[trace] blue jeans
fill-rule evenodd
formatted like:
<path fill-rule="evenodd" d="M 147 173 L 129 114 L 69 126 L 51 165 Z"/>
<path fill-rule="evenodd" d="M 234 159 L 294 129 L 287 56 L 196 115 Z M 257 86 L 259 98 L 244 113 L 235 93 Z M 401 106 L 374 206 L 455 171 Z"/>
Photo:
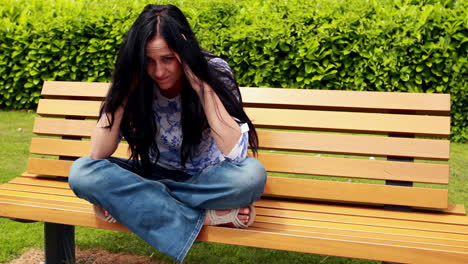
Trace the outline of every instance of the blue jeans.
<path fill-rule="evenodd" d="M 224 161 L 213 167 L 193 176 L 177 170 L 170 170 L 154 165 L 151 175 L 140 175 L 137 171 L 130 160 L 117 158 L 99 159 L 94 160 L 89 157 L 84 157 L 75 161 L 71 167 L 69 177 L 69 185 L 76 195 L 92 203 L 103 207 L 120 223 L 142 238 L 154 248 L 178 261 L 182 262 L 199 233 L 203 225 L 207 209 L 228 209 L 237 208 L 249 205 L 261 197 L 266 180 L 266 173 L 262 164 L 254 158 L 248 158 L 241 162 Z"/>

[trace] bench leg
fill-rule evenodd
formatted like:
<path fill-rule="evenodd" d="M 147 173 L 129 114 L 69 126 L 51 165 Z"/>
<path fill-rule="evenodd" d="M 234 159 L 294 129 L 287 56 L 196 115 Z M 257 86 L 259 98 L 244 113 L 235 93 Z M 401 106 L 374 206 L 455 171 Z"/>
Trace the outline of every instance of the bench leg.
<path fill-rule="evenodd" d="M 45 244 L 45 264 L 75 264 L 75 226 L 50 223 L 46 222 L 44 226 Z"/>

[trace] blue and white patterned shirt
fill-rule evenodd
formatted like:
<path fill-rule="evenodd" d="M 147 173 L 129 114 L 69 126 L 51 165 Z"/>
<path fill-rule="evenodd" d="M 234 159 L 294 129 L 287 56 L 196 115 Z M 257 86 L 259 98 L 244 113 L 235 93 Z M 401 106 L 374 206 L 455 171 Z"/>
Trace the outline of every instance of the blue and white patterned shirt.
<path fill-rule="evenodd" d="M 249 129 L 246 123 L 239 124 L 242 133 L 237 143 L 230 153 L 225 156 L 218 148 L 209 128 L 203 131 L 201 143 L 196 148 L 193 153 L 192 158 L 187 160 L 184 167 L 182 166 L 180 156 L 182 140 L 181 111 L 181 96 L 169 99 L 161 95 L 158 88 L 156 92 L 156 98 L 153 106 L 156 122 L 158 125 L 157 143 L 160 154 L 157 164 L 168 169 L 183 171 L 191 175 L 197 174 L 203 170 L 212 167 L 225 160 L 231 160 L 239 162 L 245 159 L 247 155 L 248 139 L 248 133 Z M 227 63 L 223 60 L 219 58 L 214 58 L 209 60 L 209 66 L 215 67 L 219 70 L 225 71 L 232 75 L 232 73 Z M 228 87 L 235 85 L 230 79 L 225 78 L 225 82 Z M 152 161 L 156 162 L 155 157 L 151 157 Z M 238 94 L 234 95 L 239 98 Z"/>

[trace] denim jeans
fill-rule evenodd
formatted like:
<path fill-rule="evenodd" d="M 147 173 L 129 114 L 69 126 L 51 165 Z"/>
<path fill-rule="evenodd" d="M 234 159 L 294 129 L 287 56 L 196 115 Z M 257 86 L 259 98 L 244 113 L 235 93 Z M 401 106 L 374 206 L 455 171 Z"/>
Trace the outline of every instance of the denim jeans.
<path fill-rule="evenodd" d="M 261 197 L 266 180 L 266 173 L 262 164 L 254 158 L 248 158 L 241 162 L 224 161 L 213 167 L 193 176 L 177 170 L 169 170 L 154 164 L 151 175 L 139 175 L 131 160 L 117 158 L 99 159 L 94 160 L 89 157 L 84 157 L 75 161 L 71 167 L 69 177 L 69 185 L 76 195 L 92 203 L 103 207 L 120 223 L 142 238 L 154 248 L 178 261 L 182 262 L 199 233 L 203 225 L 207 209 L 228 209 L 237 208 L 249 205 Z"/>

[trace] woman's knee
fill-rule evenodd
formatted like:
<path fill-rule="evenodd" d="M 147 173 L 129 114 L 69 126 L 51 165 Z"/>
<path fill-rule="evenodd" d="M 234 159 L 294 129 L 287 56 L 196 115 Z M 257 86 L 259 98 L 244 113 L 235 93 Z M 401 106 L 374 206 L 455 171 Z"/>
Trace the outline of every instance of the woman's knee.
<path fill-rule="evenodd" d="M 257 160 L 253 158 L 249 157 L 243 161 L 236 164 L 238 168 L 238 173 L 232 176 L 236 178 L 232 178 L 233 188 L 238 189 L 239 193 L 253 197 L 252 200 L 258 200 L 263 193 L 266 181 L 266 171 L 263 165 Z"/>
<path fill-rule="evenodd" d="M 91 163 L 96 162 L 88 156 L 80 158 L 73 162 L 72 166 L 70 168 L 68 181 L 71 189 L 77 194 L 84 190 L 88 190 L 96 186 L 96 182 L 95 181 L 97 177 L 92 173 L 93 169 L 91 167 Z"/>

